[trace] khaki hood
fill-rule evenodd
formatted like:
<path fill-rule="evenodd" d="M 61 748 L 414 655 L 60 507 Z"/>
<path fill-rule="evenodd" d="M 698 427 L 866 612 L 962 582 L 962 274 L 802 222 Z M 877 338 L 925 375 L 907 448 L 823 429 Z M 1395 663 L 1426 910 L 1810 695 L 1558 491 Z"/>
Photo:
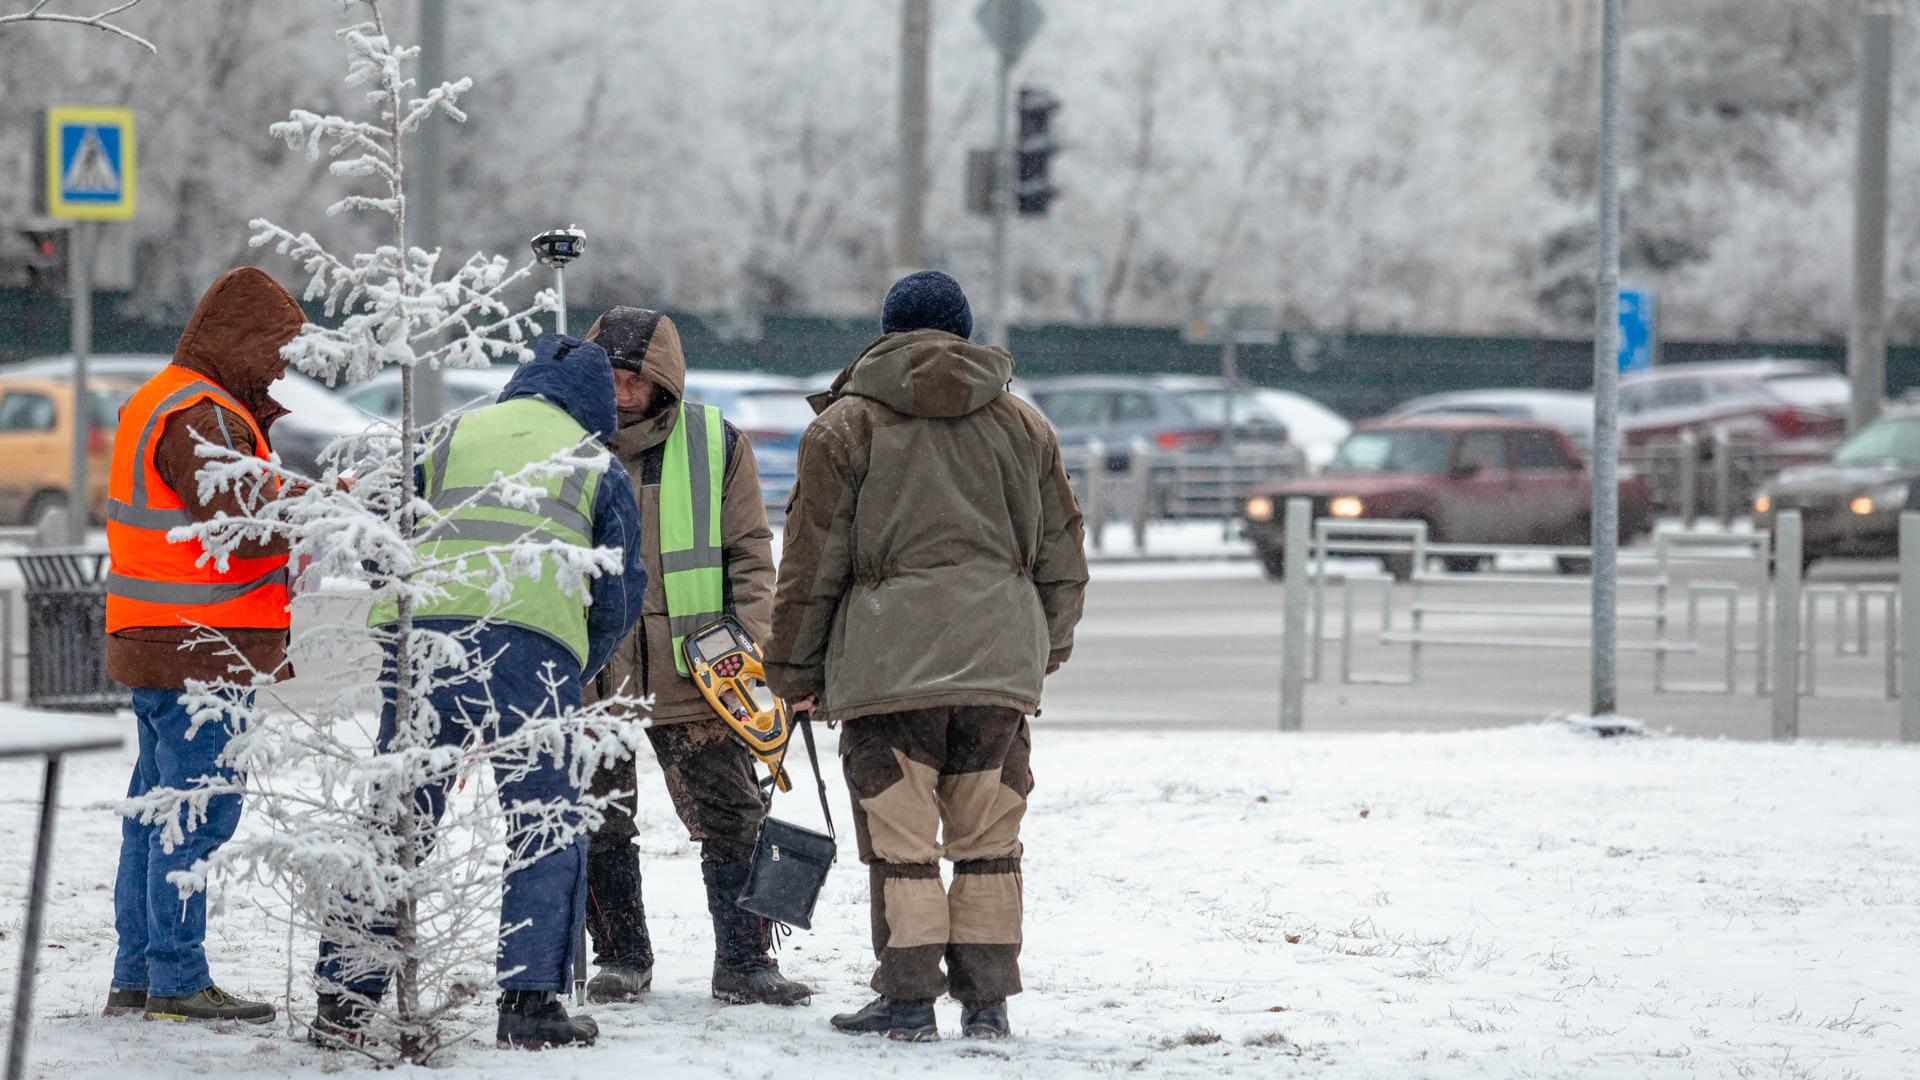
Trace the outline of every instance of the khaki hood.
<path fill-rule="evenodd" d="M 1013 375 L 1013 359 L 1004 349 L 977 345 L 952 334 L 933 329 L 889 334 L 871 344 L 855 362 L 837 378 L 825 397 L 815 401 L 817 408 L 844 394 L 870 398 L 902 414 L 926 418 L 957 418 L 975 413 L 1003 395 Z"/>
<path fill-rule="evenodd" d="M 646 309 L 621 305 L 608 310 L 590 327 L 584 339 L 606 348 L 613 367 L 636 371 L 651 384 L 667 391 L 674 399 L 670 406 L 650 415 L 619 413 L 619 427 L 613 445 L 622 456 L 633 454 L 664 442 L 677 420 L 684 396 L 687 366 L 676 326 L 669 316 Z"/>
<path fill-rule="evenodd" d="M 288 411 L 269 394 L 272 383 L 287 366 L 279 351 L 294 339 L 307 319 L 292 295 L 268 274 L 253 267 L 241 267 L 222 274 L 204 294 L 190 318 L 176 348 L 172 362 L 215 381 L 249 409 L 264 430 Z"/>

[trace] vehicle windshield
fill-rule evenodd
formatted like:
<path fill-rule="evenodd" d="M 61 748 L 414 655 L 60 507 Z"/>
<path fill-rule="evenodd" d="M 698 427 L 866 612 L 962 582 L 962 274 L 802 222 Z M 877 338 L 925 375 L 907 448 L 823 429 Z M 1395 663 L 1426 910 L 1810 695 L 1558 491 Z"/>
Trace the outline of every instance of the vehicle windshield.
<path fill-rule="evenodd" d="M 1228 394 L 1221 390 L 1195 390 L 1183 392 L 1179 396 L 1193 414 L 1196 421 L 1206 425 L 1224 425 L 1227 421 Z M 1233 423 L 1238 424 L 1267 425 L 1278 426 L 1282 423 L 1253 393 L 1243 391 L 1232 394 Z"/>
<path fill-rule="evenodd" d="M 1835 454 L 1834 463 L 1842 465 L 1858 465 L 1889 461 L 1920 465 L 1920 416 L 1880 420 L 1868 426 L 1850 440 Z"/>
<path fill-rule="evenodd" d="M 1359 432 L 1341 444 L 1326 472 L 1333 473 L 1403 473 L 1425 475 L 1441 475 L 1447 468 L 1453 441 L 1451 432 L 1436 430 L 1398 429 Z"/>

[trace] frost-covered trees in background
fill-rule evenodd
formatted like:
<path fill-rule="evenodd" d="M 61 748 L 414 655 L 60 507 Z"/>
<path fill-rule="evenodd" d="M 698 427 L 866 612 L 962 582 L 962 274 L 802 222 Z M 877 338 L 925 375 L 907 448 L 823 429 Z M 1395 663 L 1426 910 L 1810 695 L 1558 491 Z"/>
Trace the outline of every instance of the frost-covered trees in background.
<path fill-rule="evenodd" d="M 1055 215 L 1018 222 L 1013 245 L 1018 312 L 1024 319 L 1165 324 L 1212 300 L 1259 299 L 1282 307 L 1293 325 L 1325 328 L 1585 331 L 1598 28 L 1588 0 L 1189 0 L 1057 1 L 1015 76 L 1061 96 Z M 568 5 L 454 5 L 450 46 L 480 80 L 472 100 L 485 119 L 450 141 L 446 215 L 466 245 L 502 250 L 551 220 L 577 221 L 596 237 L 596 256 L 575 273 L 581 303 L 642 302 L 705 313 L 741 310 L 867 315 L 890 278 L 898 13 L 894 2 L 770 6 L 759 0 L 582 0 Z M 1670 336 L 1820 337 L 1843 331 L 1860 4 L 1866 0 L 1636 0 L 1628 9 L 1627 275 L 1660 286 Z M 243 246 L 218 208 L 275 217 L 311 195 L 296 163 L 240 135 L 283 111 L 315 62 L 308 6 L 232 0 L 174 0 L 152 33 L 162 55 L 138 65 L 111 62 L 76 34 L 35 34 L 42 58 L 0 32 L 0 131 L 27 131 L 33 108 L 87 86 L 103 99 L 162 103 L 142 114 L 144 294 L 183 304 Z M 965 152 L 990 138 L 993 62 L 968 2 L 936 4 L 928 231 L 933 259 L 971 280 L 984 275 L 988 226 L 962 208 Z M 1920 189 L 1895 185 L 1893 269 L 1895 335 L 1920 339 L 1920 243 Z M 1920 68 L 1898 72 L 1896 168 L 1920 163 Z M 27 163 L 1 161 L 0 218 L 23 211 Z"/>
<path fill-rule="evenodd" d="M 416 431 L 407 407 L 399 421 L 338 442 L 323 454 L 320 477 L 291 477 L 280 466 L 206 444 L 201 488 L 270 494 L 276 473 L 286 486 L 243 518 L 226 518 L 174 531 L 198 539 L 217 560 L 246 540 L 287 540 L 304 582 L 363 582 L 376 603 L 394 602 L 399 622 L 385 630 L 309 617 L 289 653 L 293 666 L 315 656 L 384 654 L 391 659 L 375 681 L 340 687 L 317 708 L 301 708 L 268 685 L 277 673 L 241 671 L 230 684 L 190 687 L 196 723 L 229 723 L 238 730 L 225 755 L 237 778 L 183 791 L 154 791 L 131 805 L 136 812 L 185 828 L 209 797 L 242 794 L 254 825 L 176 884 L 197 889 L 222 872 L 262 884 L 284 904 L 294 967 L 307 967 L 318 933 L 337 943 L 343 982 L 385 972 L 393 991 L 373 1002 L 375 1040 L 357 1048 L 376 1059 L 423 1062 L 466 1033 L 459 1010 L 493 982 L 499 894 L 505 875 L 575 841 L 598 821 L 598 802 L 496 805 L 496 783 L 523 777 L 549 759 L 563 762 L 582 786 L 601 760 L 625 753 L 634 726 L 609 714 L 629 700 L 565 710 L 558 701 L 504 736 L 489 687 L 497 658 L 474 648 L 486 618 L 457 633 L 430 632 L 411 623 L 414 607 L 459 587 L 481 587 L 504 604 L 516 577 L 546 573 L 584 598 L 589 578 L 621 568 L 621 553 L 526 537 L 451 561 L 425 553 L 421 542 L 446 516 L 478 501 L 529 509 L 560 478 L 607 461 L 584 446 L 500 477 L 438 510 L 420 496 L 413 465 L 433 442 Z M 293 258 L 308 273 L 307 299 L 325 301 L 328 325 L 308 324 L 284 352 L 302 371 L 325 380 L 354 379 L 397 365 L 408 397 L 417 365 L 471 367 L 529 356 L 526 343 L 555 299 L 544 291 L 523 307 L 508 297 L 525 286 L 531 267 L 476 253 L 446 272 L 441 255 L 407 243 L 406 138 L 423 123 L 459 120 L 468 80 L 418 88 L 405 72 L 418 51 L 391 44 L 376 0 L 328 0 L 362 19 L 338 33 L 351 53 L 347 85 L 363 97 L 365 119 L 297 109 L 271 131 L 355 189 L 330 206 L 329 215 L 363 215 L 378 223 L 384 240 L 366 251 L 338 257 L 310 234 L 254 220 L 254 243 Z M 474 720 L 438 716 L 427 695 L 456 686 Z M 418 791 L 438 787 L 451 792 L 449 810 L 436 826 Z M 376 753 L 374 723 L 383 699 L 394 709 L 393 737 Z M 435 736 L 448 721 L 466 724 L 465 739 L 449 746 Z M 509 820 L 525 840 L 505 845 Z"/>

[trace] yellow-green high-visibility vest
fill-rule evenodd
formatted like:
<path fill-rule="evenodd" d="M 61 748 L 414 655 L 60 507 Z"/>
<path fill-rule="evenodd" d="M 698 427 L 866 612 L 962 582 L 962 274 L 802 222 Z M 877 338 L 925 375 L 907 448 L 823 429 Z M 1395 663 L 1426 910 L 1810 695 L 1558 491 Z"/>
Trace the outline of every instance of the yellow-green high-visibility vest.
<path fill-rule="evenodd" d="M 457 418 L 437 438 L 423 465 L 423 497 L 445 516 L 423 526 L 418 554 L 422 563 L 454 559 L 462 569 L 476 570 L 475 581 L 450 587 L 446 595 L 414 607 L 415 618 L 480 618 L 541 632 L 568 647 L 584 666 L 588 650 L 585 589 L 563 589 L 551 560 L 542 559 L 538 574 L 516 574 L 504 603 L 489 595 L 490 579 L 482 553 L 508 543 L 554 541 L 592 548 L 592 510 L 602 470 L 585 468 L 529 486 L 545 488 L 532 510 L 505 505 L 495 493 L 481 493 L 499 475 L 513 476 L 525 467 L 570 450 L 610 461 L 610 457 L 563 408 L 530 396 L 495 404 Z M 368 621 L 377 626 L 397 622 L 397 604 L 390 598 L 376 605 Z"/>
<path fill-rule="evenodd" d="M 724 472 L 724 424 L 718 407 L 686 403 L 665 445 L 659 492 L 659 552 L 676 668 L 683 676 L 689 674 L 682 646 L 685 637 L 724 615 L 724 564 L 721 527 Z"/>

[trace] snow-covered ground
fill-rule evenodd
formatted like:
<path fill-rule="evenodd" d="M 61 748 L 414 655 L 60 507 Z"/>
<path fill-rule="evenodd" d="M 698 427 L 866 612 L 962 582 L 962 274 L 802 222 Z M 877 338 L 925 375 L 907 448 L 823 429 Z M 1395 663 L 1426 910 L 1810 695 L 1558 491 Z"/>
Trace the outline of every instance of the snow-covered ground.
<path fill-rule="evenodd" d="M 1029 1077 L 1143 1075 L 1209 1077 L 1786 1077 L 1876 1080 L 1920 1074 L 1920 750 L 1882 744 L 1773 745 L 1661 738 L 1603 742 L 1556 725 L 1443 735 L 1121 734 L 1047 729 L 1035 736 L 1036 787 L 1027 832 L 1027 992 L 1012 1002 L 1018 1041 L 911 1046 L 836 1036 L 824 1018 L 867 999 L 866 881 L 846 836 L 813 931 L 790 939 L 781 960 L 818 989 L 812 1008 L 723 1007 L 705 995 L 710 942 L 695 854 L 672 817 L 650 760 L 643 766 L 648 907 L 660 957 L 655 992 L 640 1006 L 591 1008 L 604 1034 L 594 1049 L 528 1056 L 492 1049 L 490 1008 L 470 1011 L 479 1036 L 428 1075 L 454 1077 Z M 320 1076 L 358 1067 L 308 1047 L 279 1026 L 230 1032 L 98 1017 L 111 959 L 110 890 L 118 823 L 89 805 L 123 790 L 125 759 L 73 759 L 63 802 L 36 1021 L 33 1076 Z M 286 938 L 238 888 L 226 892 L 209 941 L 217 976 L 236 991 L 278 997 L 285 981 Z M 38 771 L 0 764 L 0 829 L 16 840 L 0 868 L 0 990 L 9 1012 Z M 777 812 L 813 822 L 804 777 Z M 940 1020 L 951 1031 L 958 1007 L 943 1001 Z"/>

